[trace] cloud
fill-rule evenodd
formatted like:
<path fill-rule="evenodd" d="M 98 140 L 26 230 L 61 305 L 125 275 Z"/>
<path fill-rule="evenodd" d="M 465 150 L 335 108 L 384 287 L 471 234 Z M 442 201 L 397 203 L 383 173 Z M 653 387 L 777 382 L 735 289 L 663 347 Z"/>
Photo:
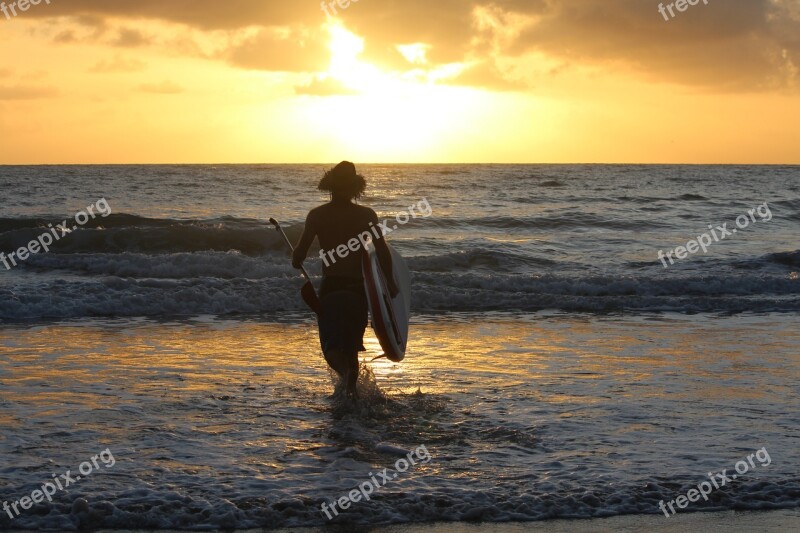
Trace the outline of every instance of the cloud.
<path fill-rule="evenodd" d="M 28 100 L 48 98 L 56 96 L 60 93 L 54 88 L 50 87 L 41 87 L 18 85 L 13 86 L 0 86 L 0 100 Z"/>
<path fill-rule="evenodd" d="M 218 55 L 234 65 L 247 69 L 273 71 L 300 72 L 314 72 L 326 70 L 330 54 L 326 45 L 327 33 L 299 28 L 290 29 L 270 28 L 260 30 L 255 34 L 246 38 L 241 42 L 232 45 Z"/>
<path fill-rule="evenodd" d="M 137 59 L 131 59 L 125 58 L 117 54 L 113 59 L 101 60 L 89 69 L 89 72 L 96 73 L 124 73 L 139 72 L 146 69 L 146 63 Z"/>
<path fill-rule="evenodd" d="M 461 0 L 410 0 L 399 2 L 388 2 L 363 0 L 342 13 L 341 19 L 351 31 L 365 38 L 367 45 L 365 56 L 380 63 L 384 59 L 376 54 L 380 53 L 389 60 L 397 53 L 396 45 L 416 43 L 426 45 L 426 58 L 430 63 L 439 64 L 462 60 L 470 49 L 470 43 L 474 33 L 473 28 L 472 3 Z"/>
<path fill-rule="evenodd" d="M 71 44 L 85 42 L 95 42 L 99 39 L 109 30 L 109 26 L 104 19 L 94 15 L 74 15 L 76 16 L 65 17 L 58 26 L 70 25 L 71 28 L 62 30 L 53 37 L 53 42 L 57 44 Z"/>
<path fill-rule="evenodd" d="M 174 82 L 164 81 L 164 82 L 153 84 L 143 84 L 138 87 L 139 91 L 147 93 L 167 95 L 179 94 L 185 92 L 184 88 Z"/>
<path fill-rule="evenodd" d="M 707 5 L 701 3 L 667 21 L 658 12 L 657 3 L 638 0 L 618 0 L 614 2 L 595 0 L 572 0 L 568 2 L 546 2 L 537 9 L 527 11 L 536 21 L 524 30 L 509 49 L 510 54 L 534 50 L 546 53 L 552 57 L 586 64 L 605 65 L 621 62 L 656 80 L 727 90 L 762 89 L 786 84 L 790 81 L 781 73 L 787 60 L 781 61 L 781 53 L 786 50 L 788 61 L 795 62 L 800 55 L 797 34 L 800 29 L 800 18 L 791 16 L 792 2 L 778 0 L 750 0 L 746 2 L 711 2 Z M 521 2 L 505 2 L 526 14 Z M 786 26 L 792 27 L 795 33 L 787 32 Z"/>
<path fill-rule="evenodd" d="M 658 2 L 635 0 L 443 0 L 415 0 L 393 1 L 362 0 L 339 13 L 338 18 L 347 28 L 365 39 L 364 60 L 394 70 L 410 69 L 408 62 L 398 51 L 397 45 L 424 45 L 426 64 L 432 67 L 460 62 L 471 63 L 486 61 L 483 67 L 472 68 L 472 79 L 504 81 L 511 69 L 490 66 L 517 61 L 523 65 L 525 55 L 542 54 L 557 62 L 637 73 L 643 78 L 725 91 L 751 91 L 795 86 L 800 58 L 800 6 L 797 0 L 762 0 L 702 2 L 666 22 L 658 11 Z M 102 26 L 103 21 L 153 19 L 182 24 L 194 30 L 233 32 L 251 29 L 250 37 L 211 56 L 243 68 L 270 71 L 320 72 L 326 68 L 325 31 L 326 16 L 311 3 L 255 0 L 196 0 L 190 3 L 172 0 L 73 0 L 26 13 L 32 17 L 71 16 Z M 147 43 L 146 36 L 131 31 L 116 38 L 119 46 L 139 46 Z M 280 37 L 278 29 L 289 33 Z"/>
<path fill-rule="evenodd" d="M 491 61 L 479 61 L 465 66 L 461 72 L 456 75 L 451 77 L 446 80 L 449 84 L 481 88 L 498 91 L 517 91 L 529 88 L 529 84 L 524 79 L 516 78 L 509 74 L 502 71 L 497 64 Z"/>
<path fill-rule="evenodd" d="M 194 0 L 190 2 L 178 0 L 70 0 L 66 2 L 54 2 L 45 10 L 31 10 L 27 15 L 40 18 L 68 16 L 79 16 L 104 19 L 108 18 L 155 19 L 179 23 L 205 30 L 226 29 L 238 29 L 250 26 L 262 26 L 289 25 L 303 20 L 309 16 L 309 6 L 302 2 L 291 2 L 287 1 L 269 2 L 262 0 Z M 315 12 L 316 18 L 322 21 L 319 14 Z"/>
<path fill-rule="evenodd" d="M 138 30 L 127 28 L 121 28 L 117 36 L 112 42 L 112 46 L 129 48 L 138 47 L 150 44 L 150 39 L 146 37 Z"/>
<path fill-rule="evenodd" d="M 65 30 L 60 32 L 53 38 L 53 42 L 59 44 L 70 44 L 79 41 L 74 31 L 69 30 Z"/>

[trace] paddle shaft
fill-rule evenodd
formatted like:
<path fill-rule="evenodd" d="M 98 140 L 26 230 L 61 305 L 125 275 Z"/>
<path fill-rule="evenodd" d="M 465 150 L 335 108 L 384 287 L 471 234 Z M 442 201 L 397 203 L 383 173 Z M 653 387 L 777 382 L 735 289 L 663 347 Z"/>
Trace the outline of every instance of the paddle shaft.
<path fill-rule="evenodd" d="M 285 242 L 291 251 L 294 252 L 294 248 L 284 231 L 280 225 L 275 219 L 271 218 L 270 221 L 276 228 L 280 232 Z M 300 269 L 307 281 L 311 282 L 311 279 L 304 266 L 301 265 Z"/>
<path fill-rule="evenodd" d="M 302 297 L 305 302 L 318 316 L 321 315 L 322 309 L 320 301 L 309 275 L 303 266 L 301 265 L 300 269 L 306 281 L 300 292 Z M 285 242 L 293 254 L 294 252 L 294 248 L 283 230 L 275 219 L 271 218 L 270 221 L 281 234 Z"/>

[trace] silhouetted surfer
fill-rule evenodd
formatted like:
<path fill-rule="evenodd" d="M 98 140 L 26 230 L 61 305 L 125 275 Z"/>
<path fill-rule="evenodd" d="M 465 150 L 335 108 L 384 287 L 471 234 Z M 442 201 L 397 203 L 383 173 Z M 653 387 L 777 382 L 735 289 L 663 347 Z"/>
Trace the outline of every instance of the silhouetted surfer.
<path fill-rule="evenodd" d="M 293 267 L 300 268 L 315 237 L 319 238 L 320 256 L 323 260 L 323 278 L 320 290 L 321 312 L 318 319 L 321 346 L 328 364 L 346 382 L 348 395 L 357 397 L 356 386 L 359 372 L 358 351 L 364 351 L 363 336 L 368 320 L 368 307 L 363 280 L 361 262 L 364 234 L 369 234 L 373 242 L 391 294 L 395 295 L 398 291 L 393 278 L 391 254 L 381 233 L 377 215 L 372 209 L 354 203 L 366 189 L 366 180 L 357 173 L 354 164 L 345 161 L 325 173 L 318 186 L 319 190 L 330 192 L 330 202 L 311 210 L 306 219 L 304 231 L 294 251 Z"/>

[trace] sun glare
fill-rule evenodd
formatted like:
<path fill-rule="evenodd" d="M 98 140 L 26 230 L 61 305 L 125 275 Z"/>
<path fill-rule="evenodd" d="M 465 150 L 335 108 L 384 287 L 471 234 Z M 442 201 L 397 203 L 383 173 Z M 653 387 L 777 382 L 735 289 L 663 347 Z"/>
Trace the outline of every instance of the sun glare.
<path fill-rule="evenodd" d="M 364 49 L 364 40 L 338 23 L 332 23 L 327 28 L 330 34 L 329 47 L 331 58 L 327 75 L 357 94 L 326 98 L 324 104 L 310 111 L 326 125 L 336 124 L 335 135 L 343 150 L 356 151 L 364 157 L 375 160 L 386 158 L 393 160 L 410 151 L 435 154 L 439 139 L 445 136 L 448 130 L 467 118 L 478 107 L 480 91 L 435 83 L 436 72 L 411 76 L 408 72 L 388 72 L 363 61 L 360 56 Z M 418 68 L 425 60 L 426 44 L 413 44 L 397 48 L 409 61 L 409 71 Z"/>
<path fill-rule="evenodd" d="M 364 46 L 364 40 L 351 32 L 339 24 L 333 24 L 328 25 L 328 30 L 330 34 L 329 50 L 331 51 L 331 72 L 351 67 L 357 62 L 358 55 L 363 52 Z"/>
<path fill-rule="evenodd" d="M 330 36 L 329 49 L 331 53 L 330 67 L 328 71 L 329 75 L 339 81 L 345 86 L 360 92 L 378 89 L 383 77 L 379 69 L 360 60 L 359 57 L 364 48 L 364 40 L 338 24 L 331 24 L 329 28 Z"/>
<path fill-rule="evenodd" d="M 415 44 L 403 45 L 397 45 L 397 49 L 404 57 L 408 61 L 413 64 L 427 64 L 427 52 L 430 46 L 423 43 L 413 43 Z"/>

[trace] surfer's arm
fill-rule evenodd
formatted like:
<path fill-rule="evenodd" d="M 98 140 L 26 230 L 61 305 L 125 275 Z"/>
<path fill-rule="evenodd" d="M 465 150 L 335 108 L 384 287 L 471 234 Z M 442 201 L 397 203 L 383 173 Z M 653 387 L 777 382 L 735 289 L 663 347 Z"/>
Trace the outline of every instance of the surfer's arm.
<path fill-rule="evenodd" d="M 310 247 L 317 233 L 311 212 L 306 219 L 303 233 L 294 250 L 292 262 L 293 267 L 298 269 L 301 268 L 303 263 L 307 256 Z"/>
<path fill-rule="evenodd" d="M 400 292 L 395 282 L 393 272 L 392 257 L 382 232 L 378 229 L 378 235 L 374 242 L 375 250 L 378 257 L 379 263 L 386 279 L 388 288 L 391 296 L 394 297 Z M 371 214 L 371 221 L 376 228 L 380 228 L 377 215 L 374 211 Z"/>

